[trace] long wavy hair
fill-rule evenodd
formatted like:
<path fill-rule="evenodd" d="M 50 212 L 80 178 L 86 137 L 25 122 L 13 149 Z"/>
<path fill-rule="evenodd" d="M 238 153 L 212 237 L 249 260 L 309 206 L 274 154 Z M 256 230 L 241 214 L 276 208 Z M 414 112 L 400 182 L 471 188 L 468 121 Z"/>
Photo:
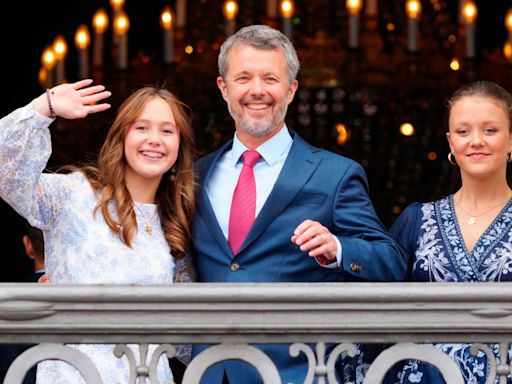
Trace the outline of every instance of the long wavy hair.
<path fill-rule="evenodd" d="M 137 222 L 134 210 L 134 204 L 125 182 L 125 171 L 127 164 L 124 152 L 124 143 L 128 128 L 138 117 L 147 103 L 156 98 L 164 100 L 169 106 L 173 114 L 180 136 L 180 142 L 177 160 L 173 168 L 164 174 L 156 193 L 156 201 L 161 224 L 167 241 L 175 258 L 180 260 L 186 253 L 190 238 L 190 226 L 195 213 L 195 180 L 193 166 L 195 154 L 195 145 L 188 107 L 167 90 L 162 88 L 147 86 L 137 90 L 124 101 L 120 107 L 99 154 L 97 166 L 87 166 L 79 169 L 85 174 L 92 186 L 99 194 L 100 198 L 93 213 L 100 211 L 110 229 L 119 236 L 123 243 L 131 247 L 132 241 L 137 231 Z M 119 222 L 112 216 L 108 209 L 111 201 L 113 201 Z"/>

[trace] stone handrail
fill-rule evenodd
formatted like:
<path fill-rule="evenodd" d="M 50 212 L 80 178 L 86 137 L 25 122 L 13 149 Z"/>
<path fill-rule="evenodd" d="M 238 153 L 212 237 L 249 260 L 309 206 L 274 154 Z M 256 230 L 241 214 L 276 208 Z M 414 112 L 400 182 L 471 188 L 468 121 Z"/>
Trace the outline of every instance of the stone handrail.
<path fill-rule="evenodd" d="M 34 343 L 41 344 L 27 351 L 14 362 L 9 371 L 10 384 L 19 384 L 27 368 L 45 358 L 62 358 L 79 367 L 88 383 L 101 383 L 94 368 L 80 356 L 74 356 L 63 343 L 118 343 L 118 353 L 122 355 L 124 343 L 138 343 L 143 347 L 150 343 L 162 344 L 159 353 L 174 354 L 173 344 L 188 343 L 207 343 L 218 344 L 195 358 L 185 372 L 184 383 L 197 383 L 204 368 L 222 359 L 239 358 L 247 361 L 260 370 L 266 383 L 277 384 L 279 379 L 275 367 L 268 357 L 247 343 L 291 343 L 291 356 L 301 353 L 314 356 L 310 362 L 311 376 L 333 383 L 334 354 L 352 350 L 354 343 L 389 343 L 396 344 L 380 355 L 370 367 L 365 383 L 378 383 L 387 369 L 402 358 L 421 358 L 429 360 L 441 370 L 450 383 L 462 383 L 462 378 L 446 356 L 419 342 L 473 342 L 486 353 L 485 343 L 497 343 L 506 349 L 506 343 L 512 341 L 512 283 L 288 283 L 266 284 L 185 284 L 145 286 L 109 285 L 70 285 L 30 284 L 0 284 L 0 343 Z M 504 364 L 493 367 L 492 374 L 505 377 L 511 370 Z M 325 343 L 339 345 L 329 356 L 325 356 Z M 306 342 L 316 346 L 313 352 Z"/>

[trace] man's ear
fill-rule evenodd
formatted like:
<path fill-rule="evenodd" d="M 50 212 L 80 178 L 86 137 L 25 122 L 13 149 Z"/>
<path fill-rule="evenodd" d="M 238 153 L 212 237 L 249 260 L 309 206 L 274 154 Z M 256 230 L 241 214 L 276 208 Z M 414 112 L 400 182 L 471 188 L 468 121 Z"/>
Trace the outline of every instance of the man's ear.
<path fill-rule="evenodd" d="M 30 259 L 34 260 L 36 256 L 35 253 L 32 243 L 28 235 L 24 235 L 22 239 L 25 249 L 25 251 L 27 255 Z"/>
<path fill-rule="evenodd" d="M 222 96 L 223 96 L 224 100 L 227 100 L 227 87 L 225 82 L 222 76 L 218 76 L 216 81 L 218 87 L 221 92 Z"/>

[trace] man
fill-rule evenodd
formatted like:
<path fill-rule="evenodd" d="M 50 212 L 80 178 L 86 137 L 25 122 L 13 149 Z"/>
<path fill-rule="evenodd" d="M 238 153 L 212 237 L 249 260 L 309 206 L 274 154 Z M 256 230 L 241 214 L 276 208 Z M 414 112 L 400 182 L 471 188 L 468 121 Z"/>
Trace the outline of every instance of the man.
<path fill-rule="evenodd" d="M 41 230 L 30 225 L 25 219 L 24 223 L 26 234 L 24 234 L 22 239 L 25 249 L 26 255 L 34 261 L 33 272 L 27 275 L 24 282 L 31 282 L 35 283 L 44 273 L 44 243 L 43 234 Z M 0 382 L 2 382 L 11 364 L 18 357 L 17 356 L 33 345 L 21 344 L 4 344 L 0 346 Z M 22 384 L 35 384 L 36 370 L 34 366 L 33 368 L 29 370 Z"/>
<path fill-rule="evenodd" d="M 375 212 L 368 195 L 367 179 L 361 166 L 347 158 L 309 145 L 296 134 L 288 131 L 285 122 L 286 111 L 298 87 L 297 76 L 299 64 L 295 50 L 288 38 L 280 32 L 267 26 L 255 25 L 243 28 L 226 40 L 221 48 L 218 61 L 220 74 L 217 84 L 235 122 L 235 137 L 218 150 L 197 162 L 199 183 L 197 204 L 198 208 L 193 227 L 193 250 L 198 270 L 198 282 L 331 282 L 354 281 L 399 281 L 405 276 L 406 258 L 400 247 L 390 238 Z M 288 345 L 270 344 L 259 346 L 275 363 L 280 372 L 283 383 L 304 382 L 308 363 L 304 355 L 294 358 L 289 355 Z M 203 378 L 205 383 L 220 384 L 225 375 L 231 384 L 261 383 L 261 378 L 247 365 L 235 361 L 218 364 L 209 369 Z M 241 188 L 245 188 L 241 199 L 238 193 Z M 206 347 L 196 346 L 196 353 Z"/>

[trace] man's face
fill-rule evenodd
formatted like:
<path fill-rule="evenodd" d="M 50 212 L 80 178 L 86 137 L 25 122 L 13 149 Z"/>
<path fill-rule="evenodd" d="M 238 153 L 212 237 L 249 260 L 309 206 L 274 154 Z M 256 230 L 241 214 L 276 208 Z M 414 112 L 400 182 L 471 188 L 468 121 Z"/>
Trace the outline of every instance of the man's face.
<path fill-rule="evenodd" d="M 243 142 L 245 137 L 251 140 L 264 141 L 276 134 L 283 126 L 288 105 L 293 99 L 298 83 L 296 79 L 289 85 L 287 66 L 284 54 L 281 49 L 267 50 L 258 49 L 248 45 L 240 45 L 232 48 L 228 56 L 227 72 L 225 78 L 219 77 L 217 83 L 228 106 L 229 111 L 235 122 L 239 139 Z"/>

